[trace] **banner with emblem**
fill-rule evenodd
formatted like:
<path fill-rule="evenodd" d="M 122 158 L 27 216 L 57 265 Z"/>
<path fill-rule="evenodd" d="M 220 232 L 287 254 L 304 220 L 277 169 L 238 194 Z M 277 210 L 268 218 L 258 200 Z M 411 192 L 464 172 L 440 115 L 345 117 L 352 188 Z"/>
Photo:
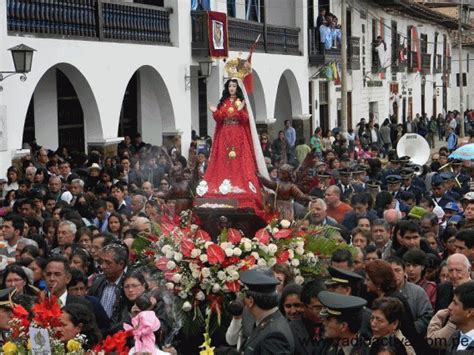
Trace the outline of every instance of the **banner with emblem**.
<path fill-rule="evenodd" d="M 208 15 L 209 55 L 213 58 L 223 58 L 228 57 L 228 26 L 227 17 L 225 13 L 210 11 L 209 10 Z"/>

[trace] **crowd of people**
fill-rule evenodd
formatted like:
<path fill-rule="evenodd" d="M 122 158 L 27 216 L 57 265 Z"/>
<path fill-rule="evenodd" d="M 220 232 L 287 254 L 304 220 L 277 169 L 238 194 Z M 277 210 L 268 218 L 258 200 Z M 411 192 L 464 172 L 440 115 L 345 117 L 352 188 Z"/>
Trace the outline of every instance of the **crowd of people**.
<path fill-rule="evenodd" d="M 471 269 L 474 258 L 474 195 L 471 161 L 449 160 L 451 148 L 443 147 L 432 155 L 429 163 L 420 168 L 411 164 L 409 157 L 399 157 L 393 149 L 402 132 L 419 132 L 423 128 L 444 138 L 444 126 L 450 133 L 455 115 L 449 113 L 447 123 L 432 125 L 420 117 L 401 126 L 385 121 L 380 129 L 373 119 L 360 122 L 356 131 L 346 134 L 316 130 L 308 145 L 298 137 L 289 120 L 272 144 L 267 133 L 259 136 L 269 175 L 268 179 L 258 175 L 262 185 L 275 190 L 276 206 L 281 218 L 306 220 L 306 225 L 329 225 L 339 229 L 345 243 L 353 246 L 356 251 L 336 250 L 328 262 L 327 274 L 297 286 L 291 265 L 278 264 L 269 269 L 254 269 L 240 276 L 246 287 L 244 305 L 233 304 L 231 324 L 222 324 L 226 339 L 216 343 L 216 352 L 255 354 L 418 354 L 433 352 L 444 354 L 474 354 L 474 283 L 471 279 Z M 156 338 L 158 347 L 169 353 L 191 354 L 182 335 L 173 337 L 176 323 L 169 311 L 169 293 L 158 283 L 160 270 L 153 266 L 136 266 L 131 260 L 133 242 L 140 233 L 151 233 L 154 224 L 159 224 L 164 216 L 175 217 L 182 211 L 192 208 L 196 182 L 205 175 L 212 143 L 194 135 L 187 159 L 182 155 L 179 137 L 172 147 L 159 147 L 144 143 L 138 133 L 119 144 L 117 157 L 105 157 L 96 151 L 85 154 L 68 151 L 67 146 L 51 152 L 32 143 L 31 154 L 23 157 L 20 164 L 9 168 L 1 185 L 3 205 L 0 209 L 0 252 L 1 286 L 0 301 L 0 342 L 8 340 L 12 301 L 29 306 L 41 291 L 57 296 L 63 309 L 63 342 L 80 333 L 86 334 L 88 348 L 131 322 L 131 318 L 145 310 L 153 310 L 162 324 Z"/>

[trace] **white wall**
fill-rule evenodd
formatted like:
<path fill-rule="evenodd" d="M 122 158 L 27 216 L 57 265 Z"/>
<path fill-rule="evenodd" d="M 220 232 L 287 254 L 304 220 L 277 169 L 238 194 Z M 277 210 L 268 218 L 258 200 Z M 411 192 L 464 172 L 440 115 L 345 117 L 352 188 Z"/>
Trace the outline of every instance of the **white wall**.
<path fill-rule="evenodd" d="M 464 97 L 463 106 L 464 110 L 474 108 L 474 47 L 463 46 L 463 62 L 462 60 L 463 73 L 467 73 L 467 86 L 463 87 Z M 452 49 L 452 73 L 450 79 L 450 87 L 453 94 L 450 100 L 450 110 L 460 110 L 460 97 L 459 88 L 456 84 L 456 76 L 459 72 L 459 52 L 457 47 Z M 469 72 L 468 70 L 467 62 L 469 56 Z"/>

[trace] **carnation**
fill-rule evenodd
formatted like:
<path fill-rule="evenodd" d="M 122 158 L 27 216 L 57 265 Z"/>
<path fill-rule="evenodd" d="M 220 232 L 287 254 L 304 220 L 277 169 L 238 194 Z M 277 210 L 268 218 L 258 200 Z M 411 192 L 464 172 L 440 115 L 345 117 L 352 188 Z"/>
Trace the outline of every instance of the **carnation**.
<path fill-rule="evenodd" d="M 268 253 L 273 255 L 274 254 L 278 251 L 278 249 L 277 245 L 276 245 L 272 243 L 268 245 L 267 251 Z"/>
<path fill-rule="evenodd" d="M 182 278 L 181 274 L 177 273 L 175 273 L 172 277 L 172 281 L 175 283 L 180 283 L 180 282 Z"/>
<path fill-rule="evenodd" d="M 205 298 L 205 294 L 201 291 L 199 291 L 195 296 L 196 299 L 200 301 L 203 301 Z"/>
<path fill-rule="evenodd" d="M 172 270 L 176 268 L 176 263 L 172 261 L 168 261 L 166 265 L 166 266 L 168 270 Z"/>
<path fill-rule="evenodd" d="M 183 304 L 182 309 L 183 311 L 188 312 L 192 309 L 192 306 L 190 302 L 186 301 Z"/>
<path fill-rule="evenodd" d="M 199 249 L 192 249 L 191 254 L 191 258 L 197 258 L 200 254 L 201 256 L 201 250 Z"/>
<path fill-rule="evenodd" d="M 299 275 L 295 277 L 294 282 L 299 285 L 302 285 L 304 282 L 304 278 L 301 276 Z"/>
<path fill-rule="evenodd" d="M 169 282 L 165 284 L 165 287 L 169 290 L 173 290 L 174 288 L 174 284 L 171 282 Z"/>
<path fill-rule="evenodd" d="M 242 250 L 239 248 L 234 248 L 233 251 L 233 255 L 237 256 L 241 256 L 242 254 Z"/>
<path fill-rule="evenodd" d="M 282 228 L 286 229 L 290 227 L 291 226 L 291 222 L 285 219 L 284 219 L 282 220 L 281 220 L 280 224 Z"/>
<path fill-rule="evenodd" d="M 201 271 L 201 274 L 203 278 L 208 278 L 211 274 L 211 272 L 209 268 L 204 267 Z"/>
<path fill-rule="evenodd" d="M 178 252 L 175 252 L 174 254 L 174 258 L 177 263 L 178 261 L 178 263 L 182 261 L 183 256 L 184 255 Z"/>

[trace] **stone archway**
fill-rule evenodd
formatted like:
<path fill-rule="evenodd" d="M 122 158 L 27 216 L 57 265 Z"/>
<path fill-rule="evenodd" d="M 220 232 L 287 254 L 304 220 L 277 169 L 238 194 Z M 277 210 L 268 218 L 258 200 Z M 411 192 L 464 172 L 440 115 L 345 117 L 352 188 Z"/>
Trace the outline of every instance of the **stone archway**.
<path fill-rule="evenodd" d="M 36 85 L 26 115 L 23 132 L 23 143 L 29 143 L 35 137 L 37 144 L 55 150 L 61 145 L 66 146 L 71 150 L 86 151 L 87 142 L 101 140 L 103 136 L 98 106 L 90 85 L 82 73 L 74 66 L 68 63 L 58 63 L 46 70 Z"/>
<path fill-rule="evenodd" d="M 302 105 L 300 91 L 295 75 L 291 70 L 287 69 L 282 74 L 279 81 L 278 86 L 275 103 L 275 108 L 274 117 L 276 120 L 275 127 L 276 131 L 284 129 L 284 121 L 288 119 L 290 120 L 302 115 Z"/>
<path fill-rule="evenodd" d="M 175 115 L 168 89 L 162 77 L 156 69 L 150 66 L 146 65 L 136 70 L 130 80 L 125 91 L 123 100 L 119 127 L 119 135 L 132 135 L 135 133 L 140 133 L 144 142 L 156 145 L 167 144 L 166 140 L 176 134 Z"/>
<path fill-rule="evenodd" d="M 254 69 L 252 69 L 253 81 L 253 91 L 248 95 L 256 123 L 265 123 L 268 117 L 267 115 L 266 100 L 264 91 L 262 83 L 258 74 Z"/>

